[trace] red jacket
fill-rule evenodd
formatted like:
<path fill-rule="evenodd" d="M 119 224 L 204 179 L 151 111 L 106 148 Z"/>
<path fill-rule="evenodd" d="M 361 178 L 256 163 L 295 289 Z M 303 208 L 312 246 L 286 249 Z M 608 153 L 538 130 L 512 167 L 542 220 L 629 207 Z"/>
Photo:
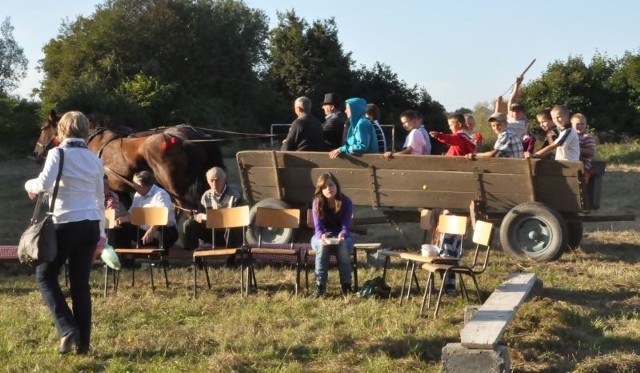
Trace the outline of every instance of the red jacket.
<path fill-rule="evenodd" d="M 440 132 L 435 136 L 437 140 L 450 146 L 445 156 L 463 156 L 467 154 L 473 153 L 475 150 L 475 146 L 469 137 L 464 131 L 459 131 L 452 135 L 451 135 Z"/>

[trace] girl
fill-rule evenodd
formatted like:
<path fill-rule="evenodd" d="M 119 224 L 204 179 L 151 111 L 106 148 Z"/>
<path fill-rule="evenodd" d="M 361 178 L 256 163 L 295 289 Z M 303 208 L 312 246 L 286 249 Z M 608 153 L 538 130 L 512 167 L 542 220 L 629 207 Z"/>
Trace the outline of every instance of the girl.
<path fill-rule="evenodd" d="M 349 233 L 352 218 L 353 206 L 352 201 L 341 193 L 337 178 L 332 173 L 324 173 L 317 179 L 312 209 L 315 232 L 310 243 L 316 252 L 315 264 L 316 289 L 313 297 L 322 297 L 326 292 L 327 273 L 329 262 L 330 251 L 335 249 L 342 288 L 342 292 L 345 296 L 351 292 L 351 270 L 350 255 L 354 246 L 354 242 Z"/>

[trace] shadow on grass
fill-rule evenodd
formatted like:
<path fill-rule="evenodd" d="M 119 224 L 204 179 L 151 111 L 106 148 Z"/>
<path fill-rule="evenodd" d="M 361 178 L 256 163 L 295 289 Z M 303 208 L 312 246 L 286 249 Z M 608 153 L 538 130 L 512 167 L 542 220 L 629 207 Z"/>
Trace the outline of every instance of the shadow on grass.
<path fill-rule="evenodd" d="M 437 339 L 427 338 L 419 338 L 408 336 L 400 338 L 385 338 L 380 341 L 372 343 L 367 349 L 370 354 L 382 353 L 393 359 L 399 359 L 411 356 L 417 356 L 421 361 L 428 362 L 439 362 L 441 358 L 442 348 L 448 343 L 453 343 L 460 342 L 452 338 Z"/>
<path fill-rule="evenodd" d="M 586 244 L 581 244 L 579 250 L 588 255 L 598 254 L 598 259 L 599 261 L 616 263 L 622 261 L 626 263 L 633 264 L 640 262 L 640 251 L 637 244 L 628 243 L 614 244 L 608 243 L 604 244 L 596 243 L 588 243 Z"/>

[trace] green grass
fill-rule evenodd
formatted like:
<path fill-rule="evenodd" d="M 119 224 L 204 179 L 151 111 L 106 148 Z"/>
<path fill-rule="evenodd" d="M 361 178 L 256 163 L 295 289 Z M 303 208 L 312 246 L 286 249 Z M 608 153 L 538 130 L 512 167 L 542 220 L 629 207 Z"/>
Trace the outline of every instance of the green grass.
<path fill-rule="evenodd" d="M 199 277 L 200 295 L 196 300 L 191 296 L 192 272 L 187 268 L 172 268 L 169 272 L 171 287 L 151 293 L 147 273 L 139 273 L 135 289 L 129 286 L 129 271 L 123 271 L 119 292 L 102 298 L 102 271 L 96 266 L 91 277 L 94 304 L 92 350 L 89 356 L 58 356 L 55 351 L 58 341 L 51 318 L 36 288 L 31 268 L 0 263 L 0 368 L 5 371 L 150 371 L 327 372 L 360 371 L 364 372 L 439 371 L 441 350 L 446 343 L 459 341 L 464 305 L 460 296 L 444 298 L 438 319 L 418 318 L 419 298 L 415 293 L 410 301 L 399 305 L 397 300 L 403 269 L 398 263 L 387 273 L 392 292 L 390 299 L 363 299 L 338 297 L 337 270 L 330 270 L 330 297 L 318 300 L 292 295 L 294 272 L 288 268 L 257 268 L 260 291 L 244 299 L 238 293 L 238 270 L 217 268 L 213 273 L 213 290 L 206 289 L 204 276 Z M 509 348 L 512 369 L 517 372 L 587 372 L 640 372 L 640 300 L 638 263 L 640 259 L 640 224 L 636 222 L 585 224 L 585 236 L 579 251 L 567 253 L 558 261 L 544 264 L 516 261 L 495 250 L 488 271 L 478 278 L 485 298 L 512 271 L 533 271 L 544 281 L 544 290 L 520 309 L 501 342 Z M 25 161 L 0 162 L 0 169 L 5 181 L 0 188 L 1 207 L 0 236 L 4 244 L 15 244 L 33 207 L 23 190 L 24 180 L 36 175 L 40 168 Z M 602 214 L 635 213 L 640 209 L 640 200 L 635 197 L 640 180 L 639 167 L 611 165 L 605 176 Z M 361 264 L 360 283 L 381 273 L 380 268 Z M 397 241 L 400 237 L 380 233 L 382 227 L 370 227 L 368 240 L 378 237 Z M 403 225 L 407 241 L 419 239 L 415 225 Z"/>

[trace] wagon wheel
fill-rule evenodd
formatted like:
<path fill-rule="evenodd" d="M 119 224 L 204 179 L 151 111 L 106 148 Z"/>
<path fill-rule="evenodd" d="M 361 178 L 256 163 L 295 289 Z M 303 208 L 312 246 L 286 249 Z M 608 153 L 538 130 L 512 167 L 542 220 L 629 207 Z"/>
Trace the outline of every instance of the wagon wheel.
<path fill-rule="evenodd" d="M 250 211 L 250 216 L 251 224 L 247 232 L 246 237 L 248 244 L 257 244 L 259 239 L 260 229 L 254 226 L 254 225 L 257 208 L 261 207 L 277 209 L 286 209 L 291 207 L 287 203 L 281 200 L 273 198 L 269 198 L 260 201 L 253 206 Z M 272 244 L 286 244 L 291 241 L 293 234 L 293 230 L 289 228 L 271 228 L 263 230 L 262 241 L 263 243 Z"/>
<path fill-rule="evenodd" d="M 554 210 L 539 202 L 527 202 L 516 206 L 508 212 L 501 223 L 500 232 L 500 239 L 504 250 L 510 255 L 517 258 L 528 258 L 540 262 L 550 261 L 558 259 L 566 248 L 567 236 L 567 225 L 563 217 Z"/>

